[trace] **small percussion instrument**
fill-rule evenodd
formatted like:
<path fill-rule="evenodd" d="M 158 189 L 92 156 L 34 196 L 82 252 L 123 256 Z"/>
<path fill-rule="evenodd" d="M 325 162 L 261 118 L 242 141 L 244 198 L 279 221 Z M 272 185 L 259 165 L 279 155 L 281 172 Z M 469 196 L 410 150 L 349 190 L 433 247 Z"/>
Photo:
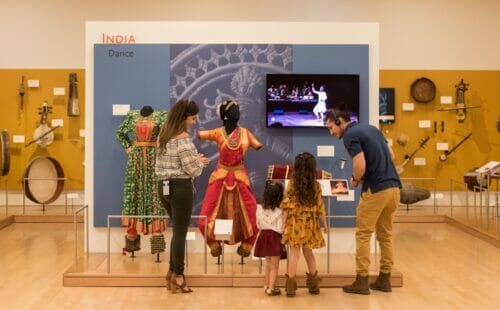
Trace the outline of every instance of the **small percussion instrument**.
<path fill-rule="evenodd" d="M 48 204 L 54 202 L 59 197 L 63 190 L 64 186 L 64 173 L 62 168 L 58 161 L 51 157 L 39 156 L 32 159 L 29 163 L 24 173 L 23 184 L 25 192 L 27 198 L 36 203 L 43 204 Z"/>

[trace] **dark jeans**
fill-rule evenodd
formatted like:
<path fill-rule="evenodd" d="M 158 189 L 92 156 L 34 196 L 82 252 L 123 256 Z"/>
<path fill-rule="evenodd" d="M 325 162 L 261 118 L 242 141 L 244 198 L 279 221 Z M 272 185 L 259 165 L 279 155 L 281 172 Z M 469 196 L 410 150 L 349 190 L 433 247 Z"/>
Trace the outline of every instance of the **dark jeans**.
<path fill-rule="evenodd" d="M 169 270 L 181 276 L 184 272 L 185 250 L 185 244 L 186 236 L 192 212 L 193 204 L 193 185 L 190 179 L 170 179 L 170 193 L 167 197 L 163 195 L 163 181 L 159 181 L 158 183 L 160 198 L 163 205 L 172 221 L 173 234 L 170 245 L 170 255 Z"/>

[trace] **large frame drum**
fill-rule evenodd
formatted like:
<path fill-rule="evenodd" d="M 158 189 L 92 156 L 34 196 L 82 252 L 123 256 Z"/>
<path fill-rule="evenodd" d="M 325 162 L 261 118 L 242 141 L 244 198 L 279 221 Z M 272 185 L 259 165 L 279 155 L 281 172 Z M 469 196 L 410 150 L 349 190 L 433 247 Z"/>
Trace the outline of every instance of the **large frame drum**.
<path fill-rule="evenodd" d="M 9 140 L 9 136 L 7 132 L 8 131 L 1 131 L 0 134 L 0 176 L 4 176 L 8 174 L 10 169 L 10 155 Z"/>
<path fill-rule="evenodd" d="M 60 195 L 64 187 L 64 173 L 62 168 L 58 161 L 52 157 L 40 156 L 32 159 L 25 170 L 23 184 L 27 198 L 36 203 L 43 204 L 48 204 L 54 202 Z"/>

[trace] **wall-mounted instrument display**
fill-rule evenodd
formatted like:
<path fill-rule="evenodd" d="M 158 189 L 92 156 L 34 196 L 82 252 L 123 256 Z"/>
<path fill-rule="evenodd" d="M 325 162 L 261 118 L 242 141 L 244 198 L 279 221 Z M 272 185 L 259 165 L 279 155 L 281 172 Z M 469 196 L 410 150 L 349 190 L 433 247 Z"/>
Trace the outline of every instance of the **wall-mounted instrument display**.
<path fill-rule="evenodd" d="M 69 76 L 69 89 L 68 108 L 67 115 L 71 117 L 80 115 L 79 106 L 78 91 L 78 87 L 77 74 L 75 73 L 70 73 Z"/>
<path fill-rule="evenodd" d="M 23 186 L 27 198 L 36 203 L 43 204 L 48 204 L 54 202 L 62 192 L 64 187 L 64 173 L 62 168 L 58 161 L 51 157 L 39 156 L 32 159 L 25 170 L 23 177 Z"/>
<path fill-rule="evenodd" d="M 435 97 L 436 91 L 436 87 L 434 83 L 428 78 L 423 77 L 414 81 L 410 87 L 410 91 L 411 95 L 415 101 L 422 103 L 426 103 L 432 101 Z"/>
<path fill-rule="evenodd" d="M 461 79 L 460 83 L 456 85 L 455 84 L 456 92 L 456 107 L 452 108 L 441 108 L 436 111 L 456 111 L 456 117 L 457 119 L 460 123 L 465 121 L 466 117 L 466 111 L 467 109 L 478 108 L 482 106 L 466 106 L 465 102 L 465 98 L 464 94 L 468 89 L 469 84 L 464 83 L 464 79 Z"/>
<path fill-rule="evenodd" d="M 9 136 L 7 131 L 1 131 L 0 134 L 0 176 L 4 176 L 8 174 L 10 169 L 10 155 L 9 140 Z"/>
<path fill-rule="evenodd" d="M 459 147 L 468 139 L 472 136 L 472 132 L 471 132 L 458 143 L 452 149 L 444 151 L 444 153 L 439 156 L 440 161 L 446 161 L 449 156 Z"/>
<path fill-rule="evenodd" d="M 22 76 L 22 80 L 19 87 L 20 105 L 20 110 L 22 111 L 24 107 L 24 97 L 25 93 L 24 78 L 26 77 Z"/>
<path fill-rule="evenodd" d="M 427 142 L 428 142 L 430 138 L 429 136 L 424 139 L 423 139 L 419 142 L 419 146 L 410 154 L 405 154 L 404 158 L 405 158 L 404 162 L 400 165 L 398 165 L 397 164 L 396 169 L 399 174 L 403 172 L 404 170 L 404 168 L 408 163 L 420 149 L 424 148 Z"/>
<path fill-rule="evenodd" d="M 32 144 L 32 143 L 36 143 L 40 148 L 45 148 L 52 143 L 54 139 L 54 135 L 53 131 L 60 126 L 57 126 L 50 128 L 47 123 L 47 118 L 48 114 L 52 113 L 52 107 L 49 107 L 47 102 L 43 102 L 42 107 L 38 109 L 41 116 L 40 120 L 40 124 L 35 130 L 33 136 L 33 140 L 26 144 L 26 147 Z"/>

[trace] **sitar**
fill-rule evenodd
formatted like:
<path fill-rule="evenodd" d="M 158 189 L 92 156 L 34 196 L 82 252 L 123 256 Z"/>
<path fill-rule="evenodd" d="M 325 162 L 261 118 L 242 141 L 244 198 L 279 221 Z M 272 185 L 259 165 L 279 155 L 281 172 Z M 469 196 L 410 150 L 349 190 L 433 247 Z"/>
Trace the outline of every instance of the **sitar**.
<path fill-rule="evenodd" d="M 427 137 L 419 142 L 419 146 L 410 154 L 409 155 L 407 154 L 403 157 L 405 158 L 404 162 L 400 165 L 398 165 L 397 164 L 396 169 L 399 175 L 401 173 L 404 171 L 404 168 L 408 163 L 420 149 L 424 148 L 426 143 L 429 141 L 430 137 L 430 136 Z"/>
<path fill-rule="evenodd" d="M 465 137 L 456 145 L 451 149 L 449 150 L 444 151 L 444 153 L 439 156 L 440 161 L 446 161 L 449 156 L 468 139 L 472 136 L 472 132 Z"/>

